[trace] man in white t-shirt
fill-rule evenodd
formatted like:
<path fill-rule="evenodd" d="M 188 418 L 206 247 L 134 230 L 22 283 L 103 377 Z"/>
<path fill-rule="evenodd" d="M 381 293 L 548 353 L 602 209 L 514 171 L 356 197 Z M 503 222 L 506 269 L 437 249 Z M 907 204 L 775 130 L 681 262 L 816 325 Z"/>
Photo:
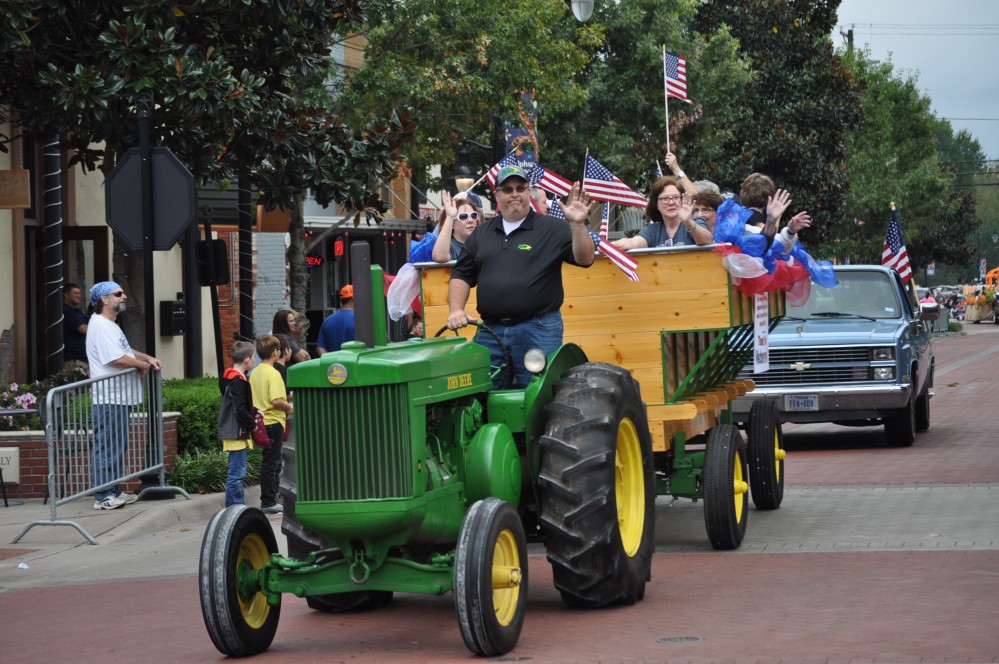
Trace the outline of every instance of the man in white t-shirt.
<path fill-rule="evenodd" d="M 124 457 L 128 444 L 128 428 L 129 406 L 142 403 L 143 389 L 141 377 L 145 377 L 151 369 L 160 370 L 162 365 L 158 359 L 132 349 L 124 333 L 115 321 L 119 313 L 125 310 L 128 297 L 116 282 L 105 281 L 94 285 L 90 291 L 94 312 L 88 325 L 86 346 L 91 378 L 99 378 L 132 368 L 137 371 L 96 383 L 92 385 L 94 443 L 92 465 L 92 478 L 95 487 L 101 487 L 95 493 L 94 510 L 117 509 L 136 500 L 136 495 L 123 493 L 118 485 L 103 486 L 124 475 Z"/>

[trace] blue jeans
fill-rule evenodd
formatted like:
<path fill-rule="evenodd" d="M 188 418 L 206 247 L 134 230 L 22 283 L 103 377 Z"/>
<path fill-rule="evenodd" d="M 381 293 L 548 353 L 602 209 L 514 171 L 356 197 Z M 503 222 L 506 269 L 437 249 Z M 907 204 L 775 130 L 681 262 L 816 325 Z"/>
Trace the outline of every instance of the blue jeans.
<path fill-rule="evenodd" d="M 563 341 L 563 321 L 560 311 L 554 311 L 529 320 L 510 325 L 494 323 L 489 326 L 509 349 L 514 367 L 515 379 L 513 387 L 525 388 L 529 383 L 533 375 L 524 368 L 524 356 L 529 349 L 538 348 L 548 355 L 560 347 Z M 503 361 L 503 354 L 495 338 L 486 332 L 479 330 L 474 338 L 475 342 L 490 349 L 492 366 L 499 366 Z"/>
<path fill-rule="evenodd" d="M 128 444 L 128 422 L 129 406 L 121 405 L 94 404 L 92 408 L 94 439 L 91 470 L 93 485 L 97 487 L 124 476 L 124 457 Z M 95 501 L 101 501 L 106 498 L 120 494 L 120 488 L 116 484 L 95 492 Z"/>
<path fill-rule="evenodd" d="M 244 504 L 244 480 L 246 476 L 247 456 L 247 449 L 228 451 L 228 471 L 226 479 L 226 507 L 238 504 Z"/>

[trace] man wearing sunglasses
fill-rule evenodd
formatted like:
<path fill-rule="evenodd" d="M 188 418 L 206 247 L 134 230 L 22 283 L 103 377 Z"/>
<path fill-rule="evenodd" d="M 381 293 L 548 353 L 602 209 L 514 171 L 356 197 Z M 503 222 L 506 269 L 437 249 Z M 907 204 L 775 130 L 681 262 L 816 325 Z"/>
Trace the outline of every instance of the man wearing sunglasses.
<path fill-rule="evenodd" d="M 562 281 L 562 262 L 586 268 L 593 263 L 595 248 L 585 223 L 596 202 L 592 203 L 577 181 L 573 187 L 565 204 L 561 205 L 568 223 L 534 212 L 530 206 L 530 185 L 525 173 L 518 166 L 509 166 L 500 170 L 496 178 L 496 197 L 500 214 L 479 226 L 468 238 L 452 272 L 448 295 L 449 310 L 448 328 L 457 329 L 469 324 L 465 309 L 472 287 L 477 287 L 477 308 L 483 322 L 497 334 L 511 353 L 517 386 L 526 387 L 532 377 L 524 366 L 523 357 L 530 348 L 539 348 L 548 355 L 562 344 L 563 325 L 560 310 L 564 297 Z M 494 338 L 480 330 L 476 335 L 475 341 L 490 349 L 494 365 L 502 362 L 502 351 Z"/>
<path fill-rule="evenodd" d="M 89 292 L 95 310 L 88 325 L 86 345 L 91 378 L 100 378 L 132 367 L 139 370 L 92 386 L 92 404 L 94 439 L 91 474 L 95 486 L 99 487 L 124 475 L 124 458 L 128 445 L 129 406 L 141 403 L 143 399 L 143 386 L 139 376 L 145 377 L 151 369 L 160 370 L 162 366 L 158 359 L 132 349 L 123 331 L 115 322 L 117 317 L 127 307 L 127 296 L 116 282 L 106 281 L 94 285 Z M 137 495 L 124 493 L 117 484 L 103 488 L 95 493 L 94 510 L 118 509 L 137 500 Z"/>

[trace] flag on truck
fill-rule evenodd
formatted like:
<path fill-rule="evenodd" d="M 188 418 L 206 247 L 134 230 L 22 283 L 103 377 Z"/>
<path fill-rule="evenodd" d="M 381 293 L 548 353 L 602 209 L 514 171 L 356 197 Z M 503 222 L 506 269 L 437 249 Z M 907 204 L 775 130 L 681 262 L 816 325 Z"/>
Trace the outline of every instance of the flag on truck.
<path fill-rule="evenodd" d="M 881 261 L 882 265 L 893 268 L 897 271 L 904 282 L 910 281 L 913 276 L 898 218 L 897 211 L 893 202 L 891 206 L 892 211 L 890 223 L 886 234 Z"/>

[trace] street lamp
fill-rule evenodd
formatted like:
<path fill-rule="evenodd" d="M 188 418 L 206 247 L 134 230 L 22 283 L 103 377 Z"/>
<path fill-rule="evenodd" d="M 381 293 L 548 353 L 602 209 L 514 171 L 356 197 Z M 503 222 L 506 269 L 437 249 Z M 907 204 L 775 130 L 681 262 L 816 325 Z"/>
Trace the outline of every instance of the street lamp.
<path fill-rule="evenodd" d="M 475 180 L 475 171 L 471 163 L 471 159 L 468 147 L 462 146 L 457 154 L 457 163 L 454 170 L 453 178 L 458 192 L 466 191 L 471 188 Z"/>
<path fill-rule="evenodd" d="M 585 22 L 591 17 L 594 6 L 594 0 L 570 0 L 571 10 L 578 21 Z"/>

